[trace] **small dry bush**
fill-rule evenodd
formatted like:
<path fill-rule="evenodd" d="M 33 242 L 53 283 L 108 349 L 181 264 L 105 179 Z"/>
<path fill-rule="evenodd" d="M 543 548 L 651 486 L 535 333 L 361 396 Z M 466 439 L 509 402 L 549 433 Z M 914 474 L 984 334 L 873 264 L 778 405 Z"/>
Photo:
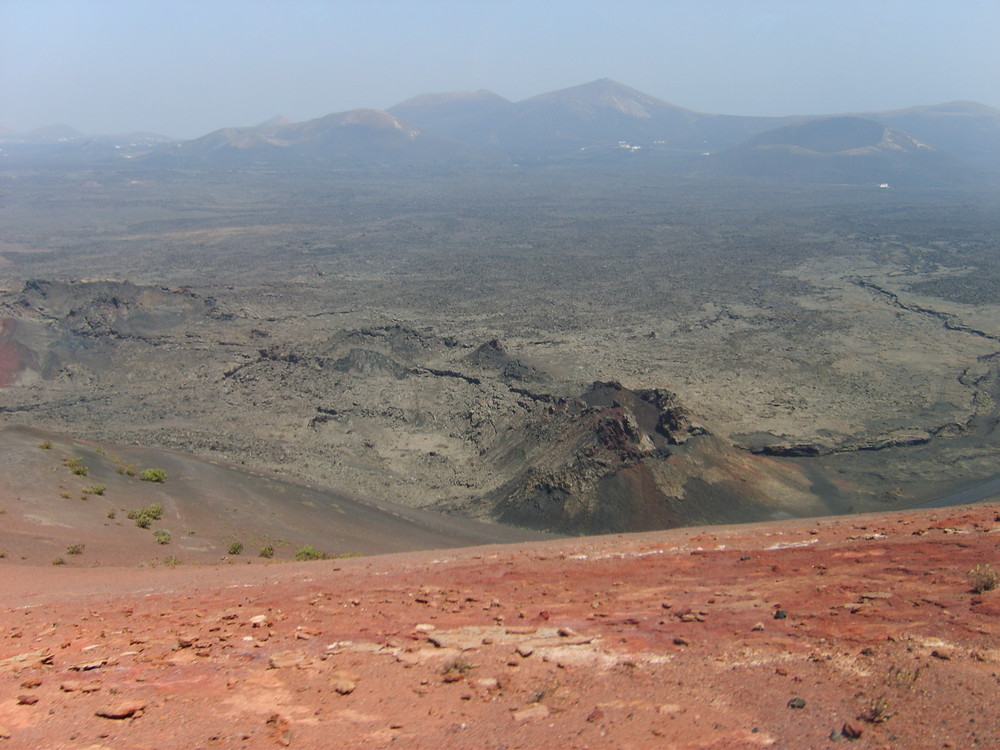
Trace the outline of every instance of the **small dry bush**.
<path fill-rule="evenodd" d="M 969 571 L 969 577 L 970 583 L 974 591 L 979 594 L 996 589 L 1000 580 L 1000 576 L 989 564 L 979 564 Z"/>

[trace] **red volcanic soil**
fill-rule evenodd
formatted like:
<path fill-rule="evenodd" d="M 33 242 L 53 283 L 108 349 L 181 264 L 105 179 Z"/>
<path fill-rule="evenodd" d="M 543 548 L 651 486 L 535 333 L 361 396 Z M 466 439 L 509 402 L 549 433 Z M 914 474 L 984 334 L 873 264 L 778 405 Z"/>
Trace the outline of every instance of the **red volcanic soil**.
<path fill-rule="evenodd" d="M 39 567 L 0 562 L 0 748 L 325 748 L 329 747 L 476 748 L 995 748 L 1000 734 L 1000 590 L 974 592 L 968 571 L 985 563 L 1000 571 L 1000 503 L 938 510 L 575 539 L 308 563 L 140 568 Z"/>

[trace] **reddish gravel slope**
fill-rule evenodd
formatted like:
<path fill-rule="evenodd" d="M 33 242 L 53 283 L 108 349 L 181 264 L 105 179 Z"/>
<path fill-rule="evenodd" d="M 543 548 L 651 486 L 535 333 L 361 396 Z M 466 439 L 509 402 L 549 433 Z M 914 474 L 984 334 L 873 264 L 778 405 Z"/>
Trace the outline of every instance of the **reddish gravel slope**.
<path fill-rule="evenodd" d="M 951 509 L 738 527 L 696 529 L 309 563 L 144 569 L 31 567 L 0 560 L 0 748 L 268 748 L 272 747 L 535 748 L 749 748 L 758 747 L 957 748 L 994 747 L 999 733 L 1000 591 L 972 592 L 967 571 L 982 563 L 1000 570 L 1000 504 Z"/>

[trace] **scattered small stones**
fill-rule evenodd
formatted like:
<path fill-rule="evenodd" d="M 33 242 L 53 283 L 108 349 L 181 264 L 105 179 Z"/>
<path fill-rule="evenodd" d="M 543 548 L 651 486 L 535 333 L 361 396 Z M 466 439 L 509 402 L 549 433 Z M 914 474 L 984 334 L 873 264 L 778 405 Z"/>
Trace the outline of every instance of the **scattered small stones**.
<path fill-rule="evenodd" d="M 276 743 L 282 746 L 289 746 L 291 742 L 291 731 L 289 722 L 279 714 L 275 713 L 269 716 L 265 723 L 271 737 Z"/>
<path fill-rule="evenodd" d="M 858 740 L 862 735 L 863 731 L 849 723 L 845 723 L 841 729 L 840 734 L 849 740 Z"/>
<path fill-rule="evenodd" d="M 339 695 L 347 695 L 351 693 L 355 690 L 358 678 L 355 674 L 344 671 L 337 670 L 330 675 L 330 685 Z"/>
<path fill-rule="evenodd" d="M 892 597 L 892 593 L 881 591 L 871 591 L 869 592 L 864 592 L 859 595 L 862 600 L 886 600 Z"/>
<path fill-rule="evenodd" d="M 29 689 L 36 688 L 42 685 L 42 681 L 38 676 L 33 676 L 22 680 L 21 687 L 25 689 Z"/>
<path fill-rule="evenodd" d="M 599 721 L 604 717 L 604 713 L 599 707 L 595 707 L 586 718 L 586 722 L 593 723 Z"/>
<path fill-rule="evenodd" d="M 788 611 L 783 609 L 779 609 L 774 612 L 773 619 L 778 620 L 787 619 L 788 615 Z"/>
<path fill-rule="evenodd" d="M 530 707 L 512 712 L 513 720 L 519 724 L 535 720 L 539 720 L 547 718 L 551 712 L 544 704 L 538 703 Z"/>
<path fill-rule="evenodd" d="M 132 701 L 123 701 L 107 705 L 98 709 L 95 713 L 96 716 L 114 720 L 120 720 L 133 717 L 145 710 L 146 704 L 140 701 Z"/>
<path fill-rule="evenodd" d="M 677 617 L 683 622 L 704 622 L 707 612 L 688 610 L 683 612 L 677 613 Z"/>
<path fill-rule="evenodd" d="M 799 697 L 794 697 L 788 701 L 787 706 L 793 709 L 802 709 L 806 707 L 806 702 L 803 698 Z"/>
<path fill-rule="evenodd" d="M 39 697 L 36 695 L 22 694 L 17 696 L 17 705 L 36 705 L 39 701 Z"/>
<path fill-rule="evenodd" d="M 284 651 L 273 654 L 269 658 L 269 668 L 274 669 L 305 666 L 308 661 L 308 655 L 302 651 Z"/>
<path fill-rule="evenodd" d="M 68 667 L 72 671 L 90 671 L 101 668 L 108 664 L 108 659 L 101 659 L 103 660 L 96 661 L 75 665 Z"/>

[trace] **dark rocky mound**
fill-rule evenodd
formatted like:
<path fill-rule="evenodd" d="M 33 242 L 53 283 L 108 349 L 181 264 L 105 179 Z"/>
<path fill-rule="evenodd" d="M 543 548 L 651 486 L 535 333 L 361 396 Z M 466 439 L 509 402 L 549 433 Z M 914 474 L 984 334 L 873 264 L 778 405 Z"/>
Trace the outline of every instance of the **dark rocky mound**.
<path fill-rule="evenodd" d="M 204 299 L 186 290 L 138 285 L 127 281 L 62 281 L 32 280 L 25 284 L 17 303 L 23 311 L 34 313 L 57 323 L 60 327 L 82 336 L 125 338 L 144 338 L 153 337 L 167 330 L 211 316 L 220 315 L 212 299 Z"/>
<path fill-rule="evenodd" d="M 522 465 L 515 477 L 487 495 L 495 520 L 529 528 L 575 534 L 608 533 L 655 529 L 702 523 L 765 520 L 788 511 L 802 513 L 817 509 L 818 500 L 811 494 L 808 482 L 795 467 L 748 454 L 722 441 L 697 422 L 669 391 L 659 389 L 632 391 L 618 384 L 597 382 L 577 399 L 553 401 L 544 416 L 497 443 L 490 458 L 499 465 Z"/>
<path fill-rule="evenodd" d="M 409 369 L 382 353 L 366 349 L 352 348 L 348 353 L 333 362 L 332 367 L 337 371 L 353 375 L 369 376 L 376 375 L 386 375 L 398 379 L 403 379 L 408 374 Z"/>
<path fill-rule="evenodd" d="M 499 340 L 493 339 L 482 344 L 466 357 L 465 361 L 474 366 L 483 370 L 498 373 L 506 381 L 540 382 L 547 380 L 547 375 L 539 368 L 509 354 Z"/>

